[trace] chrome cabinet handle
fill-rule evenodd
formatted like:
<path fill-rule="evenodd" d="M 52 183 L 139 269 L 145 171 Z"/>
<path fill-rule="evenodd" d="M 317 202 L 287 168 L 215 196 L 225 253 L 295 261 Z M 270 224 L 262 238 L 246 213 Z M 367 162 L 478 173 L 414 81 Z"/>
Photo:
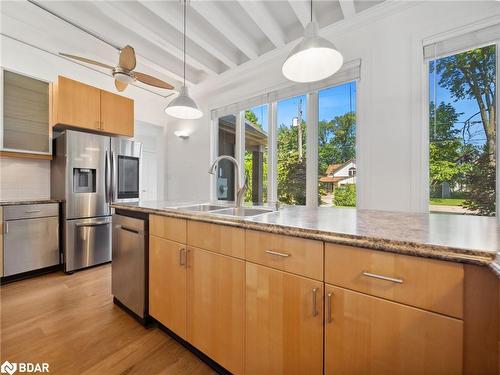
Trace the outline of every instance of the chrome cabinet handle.
<path fill-rule="evenodd" d="M 179 265 L 182 266 L 186 266 L 186 249 L 184 248 L 179 248 Z"/>
<path fill-rule="evenodd" d="M 287 257 L 291 256 L 290 254 L 286 253 L 279 252 L 271 250 L 266 250 L 266 253 L 271 255 L 283 257 Z"/>
<path fill-rule="evenodd" d="M 33 213 L 38 213 L 42 211 L 40 210 L 27 210 L 24 212 L 28 214 Z"/>
<path fill-rule="evenodd" d="M 317 294 L 318 288 L 313 288 L 312 291 L 312 302 L 313 306 L 312 309 L 312 313 L 313 317 L 316 317 L 318 315 L 317 304 Z"/>
<path fill-rule="evenodd" d="M 369 277 L 378 279 L 395 283 L 402 284 L 404 280 L 390 277 L 385 276 L 371 273 L 367 272 L 362 272 L 362 275 Z"/>
<path fill-rule="evenodd" d="M 332 297 L 333 293 L 328 293 L 327 296 L 327 322 L 330 323 L 331 323 L 333 319 L 332 318 Z"/>

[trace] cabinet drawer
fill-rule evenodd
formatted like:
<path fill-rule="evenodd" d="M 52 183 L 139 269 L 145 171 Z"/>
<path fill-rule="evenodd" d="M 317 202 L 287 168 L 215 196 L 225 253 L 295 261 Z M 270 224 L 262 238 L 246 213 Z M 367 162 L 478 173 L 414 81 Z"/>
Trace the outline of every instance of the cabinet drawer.
<path fill-rule="evenodd" d="M 187 241 L 188 245 L 199 248 L 212 251 L 231 256 L 244 259 L 244 249 L 245 233 L 244 229 L 240 228 L 195 221 L 188 221 L 187 226 L 188 237 Z"/>
<path fill-rule="evenodd" d="M 181 219 L 162 216 L 154 215 L 150 215 L 149 221 L 150 229 L 149 227 L 150 234 L 180 243 L 186 243 L 187 233 L 186 223 L 186 219 Z"/>
<path fill-rule="evenodd" d="M 273 268 L 285 271 L 319 280 L 323 280 L 323 242 L 319 241 L 287 236 L 249 230 L 247 230 L 245 244 L 245 256 L 247 260 Z"/>
<path fill-rule="evenodd" d="M 4 220 L 12 220 L 43 217 L 58 216 L 59 214 L 59 203 L 50 203 L 48 204 L 42 204 L 20 205 L 16 205 L 8 206 L 4 207 Z"/>
<path fill-rule="evenodd" d="M 463 288 L 464 272 L 461 264 L 429 259 L 364 249 L 354 247 L 332 244 L 325 244 L 325 282 L 361 292 L 451 316 L 459 318 L 463 318 Z"/>

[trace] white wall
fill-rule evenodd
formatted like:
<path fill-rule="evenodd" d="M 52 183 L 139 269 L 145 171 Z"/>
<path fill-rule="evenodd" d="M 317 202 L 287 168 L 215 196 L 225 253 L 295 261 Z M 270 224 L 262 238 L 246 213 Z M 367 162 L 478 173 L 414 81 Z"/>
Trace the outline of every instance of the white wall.
<path fill-rule="evenodd" d="M 422 102 L 426 79 L 422 57 L 422 39 L 483 19 L 500 16 L 500 2 L 472 2 L 450 1 L 445 2 L 426 2 L 399 4 L 393 14 L 377 20 L 367 17 L 362 27 L 358 24 L 331 30 L 331 35 L 324 35 L 334 42 L 347 61 L 357 58 L 362 60 L 361 78 L 358 89 L 357 169 L 359 208 L 423 212 L 427 211 L 427 176 L 425 131 L 426 121 L 423 117 L 423 109 L 427 104 Z M 201 195 L 203 183 L 208 188 L 208 178 L 203 173 L 209 165 L 209 117 L 187 124 L 169 124 L 168 131 L 170 136 L 174 129 L 186 127 L 195 131 L 189 140 L 183 141 L 169 136 L 167 157 L 168 183 L 173 198 L 185 198 Z M 288 51 L 288 47 L 284 51 L 262 60 L 259 65 L 224 76 L 217 82 L 210 82 L 198 91 L 198 101 L 210 108 L 216 108 L 287 85 L 279 70 Z M 183 159 L 190 161 L 190 166 L 186 167 L 176 162 Z M 185 190 L 176 186 L 178 180 L 184 181 Z"/>

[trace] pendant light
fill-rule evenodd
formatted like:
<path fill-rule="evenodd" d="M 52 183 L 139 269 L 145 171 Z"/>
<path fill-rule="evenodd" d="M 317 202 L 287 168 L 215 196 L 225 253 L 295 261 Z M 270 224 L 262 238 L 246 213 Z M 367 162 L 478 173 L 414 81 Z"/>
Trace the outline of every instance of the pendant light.
<path fill-rule="evenodd" d="M 332 75 L 340 69 L 343 63 L 343 56 L 335 47 L 331 42 L 319 36 L 319 30 L 318 25 L 313 19 L 313 15 L 312 0 L 310 4 L 311 19 L 305 30 L 304 38 L 293 48 L 282 66 L 282 73 L 289 80 L 302 83 L 319 81 Z"/>
<path fill-rule="evenodd" d="M 196 119 L 200 118 L 204 115 L 193 99 L 189 95 L 185 80 L 186 74 L 186 29 L 187 7 L 187 0 L 183 0 L 184 6 L 183 42 L 183 85 L 180 90 L 179 96 L 172 100 L 165 109 L 165 112 L 170 116 L 181 119 Z"/>

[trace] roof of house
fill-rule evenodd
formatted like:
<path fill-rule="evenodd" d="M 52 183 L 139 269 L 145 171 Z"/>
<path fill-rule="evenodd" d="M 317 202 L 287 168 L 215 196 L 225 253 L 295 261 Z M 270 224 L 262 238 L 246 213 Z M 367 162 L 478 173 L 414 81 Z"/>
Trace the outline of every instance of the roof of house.
<path fill-rule="evenodd" d="M 324 176 L 319 179 L 320 182 L 329 183 L 336 183 L 346 179 L 352 178 L 352 176 L 340 176 L 336 177 Z"/>
<path fill-rule="evenodd" d="M 352 162 L 355 163 L 355 159 L 351 159 L 343 163 L 337 164 L 330 164 L 327 168 L 326 172 L 326 176 L 332 175 L 333 174 L 344 167 L 345 166 Z"/>

